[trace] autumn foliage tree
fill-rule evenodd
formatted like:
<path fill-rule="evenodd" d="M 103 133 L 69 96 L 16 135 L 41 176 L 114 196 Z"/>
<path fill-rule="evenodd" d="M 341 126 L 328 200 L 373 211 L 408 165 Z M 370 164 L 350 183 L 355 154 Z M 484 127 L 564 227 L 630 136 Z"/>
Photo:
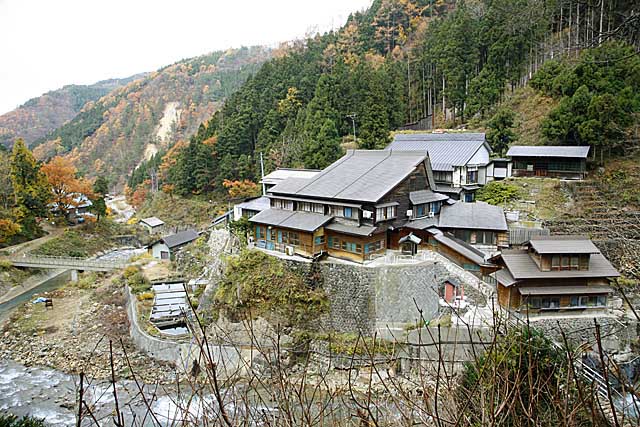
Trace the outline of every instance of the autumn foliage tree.
<path fill-rule="evenodd" d="M 249 180 L 236 181 L 228 180 L 223 180 L 223 186 L 227 189 L 229 196 L 233 199 L 237 199 L 253 197 L 258 196 L 260 193 L 259 186 L 255 183 Z"/>
<path fill-rule="evenodd" d="M 76 168 L 69 159 L 60 156 L 56 156 L 48 163 L 43 166 L 42 169 L 46 176 L 52 191 L 52 201 L 55 205 L 57 210 L 60 214 L 67 215 L 71 209 L 76 208 L 82 203 L 82 195 L 89 199 L 94 198 L 92 182 L 84 178 L 78 176 L 78 172 Z"/>

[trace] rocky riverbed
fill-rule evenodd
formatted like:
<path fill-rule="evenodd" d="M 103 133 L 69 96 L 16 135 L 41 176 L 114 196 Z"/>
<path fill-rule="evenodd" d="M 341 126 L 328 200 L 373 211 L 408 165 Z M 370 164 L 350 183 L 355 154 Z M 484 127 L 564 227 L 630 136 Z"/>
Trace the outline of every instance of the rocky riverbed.
<path fill-rule="evenodd" d="M 0 338 L 0 359 L 10 359 L 26 366 L 45 366 L 55 368 L 67 373 L 76 374 L 84 372 L 92 378 L 103 379 L 110 377 L 110 340 L 112 344 L 115 373 L 117 378 L 131 378 L 132 371 L 145 382 L 170 384 L 175 378 L 175 370 L 172 365 L 155 361 L 135 348 L 128 335 L 128 321 L 122 287 L 113 277 L 107 278 L 94 274 L 83 275 L 78 285 L 68 285 L 62 288 L 42 295 L 53 299 L 53 308 L 47 308 L 42 304 L 27 303 L 16 309 L 2 326 Z"/>

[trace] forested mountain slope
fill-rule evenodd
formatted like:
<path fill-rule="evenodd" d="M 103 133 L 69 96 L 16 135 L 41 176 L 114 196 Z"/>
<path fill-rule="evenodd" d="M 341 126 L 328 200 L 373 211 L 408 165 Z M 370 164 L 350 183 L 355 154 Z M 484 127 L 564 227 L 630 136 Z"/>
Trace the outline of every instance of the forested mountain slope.
<path fill-rule="evenodd" d="M 287 54 L 270 60 L 226 102 L 223 108 L 202 126 L 185 149 L 173 151 L 161 164 L 161 180 L 180 195 L 224 190 L 223 180 L 257 179 L 259 152 L 264 155 L 267 169 L 286 166 L 324 167 L 340 156 L 345 145 L 363 148 L 382 148 L 388 143 L 390 131 L 425 117 L 439 127 L 467 126 L 471 117 L 478 123 L 495 115 L 497 107 L 522 86 L 549 60 L 556 64 L 545 67 L 546 76 L 537 80 L 536 90 L 543 99 L 550 99 L 545 116 L 553 116 L 545 125 L 545 142 L 581 144 L 600 139 L 614 138 L 619 146 L 627 131 L 615 132 L 594 122 L 597 109 L 617 89 L 629 88 L 616 98 L 611 116 L 622 119 L 615 123 L 627 127 L 629 117 L 640 110 L 639 100 L 632 90 L 640 86 L 633 57 L 640 45 L 639 17 L 632 4 L 622 0 L 577 2 L 572 0 L 471 0 L 467 1 L 417 0 L 375 0 L 367 11 L 353 14 L 340 30 L 292 44 Z M 572 96 L 577 91 L 582 103 L 572 112 L 572 104 L 562 98 Z M 609 65 L 624 62 L 611 73 Z M 577 119 L 562 125 L 562 117 Z M 145 180 L 140 177 L 130 183 L 135 186 Z M 561 110 L 549 112 L 557 104 Z M 555 74 L 563 76 L 554 83 Z"/>
<path fill-rule="evenodd" d="M 34 143 L 34 153 L 40 159 L 47 159 L 57 154 L 65 154 L 73 160 L 81 172 L 89 176 L 103 175 L 113 184 L 122 183 L 122 178 L 132 171 L 142 159 L 149 158 L 159 150 L 164 150 L 180 139 L 193 135 L 200 123 L 212 115 L 226 98 L 238 88 L 271 54 L 269 49 L 261 47 L 252 47 L 216 52 L 172 64 L 112 92 L 82 110 L 74 119 Z"/>
<path fill-rule="evenodd" d="M 88 102 L 95 101 L 114 90 L 144 76 L 143 73 L 126 78 L 104 80 L 91 85 L 68 85 L 56 90 L 48 92 L 38 97 L 33 98 L 14 110 L 0 116 L 0 145 L 10 147 L 17 138 L 21 138 L 28 144 L 32 143 L 75 117 Z"/>

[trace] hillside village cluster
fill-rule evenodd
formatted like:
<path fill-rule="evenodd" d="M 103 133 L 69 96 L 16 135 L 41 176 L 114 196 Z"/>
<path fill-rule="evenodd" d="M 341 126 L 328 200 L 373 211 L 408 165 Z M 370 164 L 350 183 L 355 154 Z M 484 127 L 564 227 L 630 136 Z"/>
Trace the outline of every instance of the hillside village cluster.
<path fill-rule="evenodd" d="M 620 275 L 588 237 L 576 235 L 550 235 L 545 229 L 520 227 L 517 221 L 509 221 L 502 207 L 475 200 L 475 192 L 489 182 L 510 177 L 552 177 L 566 179 L 584 179 L 589 147 L 569 146 L 511 146 L 505 158 L 494 158 L 483 133 L 432 133 L 400 134 L 383 150 L 350 150 L 341 158 L 323 170 L 299 169 L 278 169 L 262 177 L 263 195 L 243 202 L 215 221 L 248 219 L 250 226 L 249 245 L 272 255 L 286 258 L 329 259 L 366 265 L 393 253 L 406 257 L 414 257 L 423 251 L 435 251 L 494 289 L 499 303 L 503 308 L 529 316 L 544 315 L 606 314 L 612 291 L 609 281 Z M 170 259 L 174 252 L 199 236 L 194 230 L 186 230 L 154 242 L 149 248 L 155 258 Z M 443 296 L 447 303 L 461 304 L 464 284 L 454 280 L 456 286 L 443 286 Z M 164 224 L 160 219 L 153 217 L 141 221 L 150 232 L 159 232 Z"/>

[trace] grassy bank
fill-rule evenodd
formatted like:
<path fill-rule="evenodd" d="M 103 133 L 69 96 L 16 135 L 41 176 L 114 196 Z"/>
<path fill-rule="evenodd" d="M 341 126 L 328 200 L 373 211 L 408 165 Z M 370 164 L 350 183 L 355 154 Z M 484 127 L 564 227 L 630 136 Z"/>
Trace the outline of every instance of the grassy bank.
<path fill-rule="evenodd" d="M 124 226 L 108 220 L 101 220 L 100 222 L 87 224 L 67 229 L 61 235 L 46 242 L 32 252 L 37 255 L 54 256 L 79 257 L 85 258 L 93 255 L 101 251 L 107 250 L 116 246 L 116 244 L 112 238 L 117 235 L 128 233 L 128 228 Z"/>
<path fill-rule="evenodd" d="M 140 219 L 148 217 L 155 216 L 161 219 L 170 227 L 189 225 L 199 227 L 207 225 L 217 216 L 225 211 L 227 208 L 226 204 L 204 198 L 193 197 L 185 198 L 173 195 L 168 195 L 162 192 L 159 192 L 144 203 L 137 212 L 136 217 Z"/>

